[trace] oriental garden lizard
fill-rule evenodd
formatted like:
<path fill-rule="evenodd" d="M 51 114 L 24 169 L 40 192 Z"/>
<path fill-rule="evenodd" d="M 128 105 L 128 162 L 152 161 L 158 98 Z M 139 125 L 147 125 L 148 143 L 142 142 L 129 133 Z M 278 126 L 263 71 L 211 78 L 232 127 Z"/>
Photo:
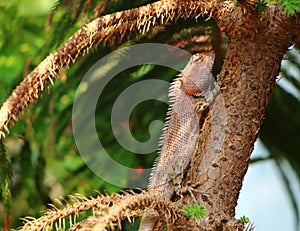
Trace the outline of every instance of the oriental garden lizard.
<path fill-rule="evenodd" d="M 183 70 L 170 86 L 169 93 L 169 99 L 170 105 L 167 113 L 167 117 L 159 143 L 159 152 L 160 154 L 155 163 L 150 176 L 150 182 L 148 187 L 148 191 L 161 199 L 170 201 L 174 194 L 182 195 L 183 187 L 182 187 L 184 176 L 191 161 L 192 157 L 197 150 L 198 141 L 202 124 L 205 118 L 207 108 L 215 97 L 217 88 L 211 89 L 211 72 L 214 62 L 215 55 L 213 51 L 194 54 Z M 152 209 L 146 209 L 142 218 L 139 231 L 153 231 L 160 216 Z"/>

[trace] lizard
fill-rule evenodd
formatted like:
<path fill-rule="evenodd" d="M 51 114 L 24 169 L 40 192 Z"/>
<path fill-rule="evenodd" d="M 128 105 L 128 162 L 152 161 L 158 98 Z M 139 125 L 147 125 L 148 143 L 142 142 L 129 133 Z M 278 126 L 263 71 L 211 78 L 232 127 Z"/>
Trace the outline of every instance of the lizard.
<path fill-rule="evenodd" d="M 207 52 L 197 53 L 192 56 L 186 66 L 178 76 L 171 84 L 169 90 L 169 106 L 165 123 L 162 134 L 159 140 L 158 149 L 159 155 L 156 160 L 150 175 L 150 182 L 148 186 L 148 191 L 165 200 L 170 200 L 174 194 L 181 195 L 182 185 L 184 176 L 193 156 L 197 149 L 201 127 L 208 107 L 215 97 L 217 87 L 211 89 L 211 72 L 214 62 L 215 54 L 212 50 Z M 144 213 L 140 224 L 139 231 L 153 231 L 160 216 L 152 209 L 146 209 Z"/>

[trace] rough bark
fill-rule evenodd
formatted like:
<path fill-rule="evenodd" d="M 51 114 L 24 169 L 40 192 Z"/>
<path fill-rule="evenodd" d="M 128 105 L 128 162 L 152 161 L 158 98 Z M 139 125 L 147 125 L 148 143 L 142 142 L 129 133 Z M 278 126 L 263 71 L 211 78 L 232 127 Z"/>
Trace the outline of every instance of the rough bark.
<path fill-rule="evenodd" d="M 221 96 L 224 100 L 226 110 L 219 114 L 217 112 L 222 110 L 222 100 L 216 100 L 210 111 L 210 115 L 215 114 L 207 119 L 203 127 L 199 147 L 198 154 L 194 157 L 189 174 L 193 183 L 202 182 L 198 189 L 202 192 L 197 195 L 199 200 L 205 203 L 211 220 L 211 229 L 231 230 L 242 229 L 241 225 L 234 221 L 235 209 L 244 177 L 248 168 L 248 164 L 259 130 L 267 106 L 271 95 L 284 53 L 293 42 L 299 32 L 299 24 L 296 26 L 297 18 L 286 18 L 277 7 L 272 7 L 267 11 L 260 14 L 251 8 L 246 9 L 242 7 L 225 12 L 217 11 L 213 14 L 220 27 L 229 37 L 227 55 L 218 79 L 221 89 Z M 223 134 L 224 140 L 220 139 Z"/>

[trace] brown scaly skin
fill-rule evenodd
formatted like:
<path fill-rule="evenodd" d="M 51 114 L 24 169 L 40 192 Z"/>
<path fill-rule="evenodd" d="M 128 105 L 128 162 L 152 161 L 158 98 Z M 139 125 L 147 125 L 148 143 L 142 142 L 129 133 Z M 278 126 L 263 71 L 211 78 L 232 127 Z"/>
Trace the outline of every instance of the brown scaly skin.
<path fill-rule="evenodd" d="M 210 73 L 214 63 L 214 51 L 209 52 L 194 54 L 178 78 L 171 84 L 169 95 L 171 104 L 167 114 L 168 117 L 160 141 L 160 154 L 152 171 L 149 186 L 149 192 L 169 201 L 174 193 L 180 194 L 183 179 L 187 168 L 197 148 L 198 138 L 200 133 L 202 117 L 206 114 L 201 112 L 206 110 L 213 97 L 212 97 Z M 158 220 L 159 216 L 153 209 L 147 209 L 142 219 L 139 230 L 142 231 L 153 231 Z"/>

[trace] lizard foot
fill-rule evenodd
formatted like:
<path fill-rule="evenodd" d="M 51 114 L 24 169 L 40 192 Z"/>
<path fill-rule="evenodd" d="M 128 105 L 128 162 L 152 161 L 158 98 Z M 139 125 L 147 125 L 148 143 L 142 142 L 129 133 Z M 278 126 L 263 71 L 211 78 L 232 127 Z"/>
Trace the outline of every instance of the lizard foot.
<path fill-rule="evenodd" d="M 180 188 L 177 188 L 174 192 L 182 198 L 183 198 L 183 195 L 189 193 L 193 199 L 194 202 L 197 202 L 196 198 L 194 194 L 194 192 L 203 193 L 201 194 L 206 195 L 203 191 L 196 189 L 197 187 L 201 185 L 200 181 L 199 183 L 191 184 L 190 182 L 186 182 L 188 183 L 184 186 Z"/>
<path fill-rule="evenodd" d="M 198 102 L 196 104 L 196 111 L 199 112 L 206 110 L 214 100 L 217 95 L 219 94 L 220 88 L 217 82 L 214 83 L 214 88 L 209 91 L 203 95 L 198 96 Z"/>
<path fill-rule="evenodd" d="M 204 99 L 199 102 L 197 102 L 195 108 L 196 106 L 196 111 L 199 112 L 206 110 L 209 106 L 209 103 Z"/>

